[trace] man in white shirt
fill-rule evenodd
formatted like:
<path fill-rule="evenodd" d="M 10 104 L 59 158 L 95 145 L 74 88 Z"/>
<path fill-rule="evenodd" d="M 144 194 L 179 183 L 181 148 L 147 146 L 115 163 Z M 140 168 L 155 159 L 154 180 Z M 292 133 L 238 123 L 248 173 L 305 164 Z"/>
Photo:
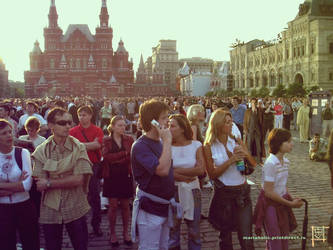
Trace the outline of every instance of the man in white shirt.
<path fill-rule="evenodd" d="M 132 121 L 134 120 L 135 108 L 135 102 L 131 99 L 130 98 L 127 104 L 127 108 L 128 118 L 131 122 Z"/>

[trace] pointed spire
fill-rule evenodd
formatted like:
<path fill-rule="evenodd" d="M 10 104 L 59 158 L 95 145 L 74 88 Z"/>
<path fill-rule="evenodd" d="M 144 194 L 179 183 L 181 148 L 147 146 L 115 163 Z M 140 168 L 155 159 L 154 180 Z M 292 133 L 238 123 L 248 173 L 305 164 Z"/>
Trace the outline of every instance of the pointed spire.
<path fill-rule="evenodd" d="M 144 73 L 145 69 L 144 60 L 143 61 L 143 56 L 141 53 L 140 61 L 138 69 L 138 72 L 143 73 Z"/>
<path fill-rule="evenodd" d="M 34 49 L 33 47 L 32 53 L 37 54 L 38 54 L 38 55 L 42 53 L 41 49 L 40 48 L 38 40 L 36 40 L 34 44 Z"/>
<path fill-rule="evenodd" d="M 58 16 L 55 4 L 55 0 L 51 0 L 51 4 L 50 6 L 48 18 L 49 18 L 49 28 L 54 28 L 58 27 L 57 20 L 58 22 Z"/>
<path fill-rule="evenodd" d="M 118 44 L 118 47 L 116 52 L 118 53 L 122 53 L 120 52 L 124 53 L 128 53 L 125 48 L 124 46 L 124 42 L 122 40 L 121 38 Z"/>
<path fill-rule="evenodd" d="M 100 20 L 100 27 L 102 28 L 106 28 L 108 27 L 109 17 L 108 11 L 107 8 L 106 0 L 102 0 L 102 4 L 100 14 L 99 16 Z"/>

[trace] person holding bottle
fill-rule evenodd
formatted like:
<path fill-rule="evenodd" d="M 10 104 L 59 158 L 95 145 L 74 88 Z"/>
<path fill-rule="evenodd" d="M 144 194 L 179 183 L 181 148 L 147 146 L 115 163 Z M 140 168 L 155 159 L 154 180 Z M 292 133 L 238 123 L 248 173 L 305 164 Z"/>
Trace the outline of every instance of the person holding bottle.
<path fill-rule="evenodd" d="M 250 157 L 253 159 L 246 147 L 239 138 L 236 142 L 231 135 L 233 123 L 231 113 L 222 109 L 217 109 L 212 115 L 209 123 L 204 144 L 204 153 L 206 161 L 206 165 L 207 173 L 214 183 L 214 194 L 210 206 L 208 219 L 212 226 L 220 232 L 220 249 L 233 249 L 232 242 L 232 232 L 237 231 L 240 245 L 242 250 L 250 250 L 254 249 L 252 235 L 252 204 L 250 196 L 250 186 L 247 184 L 245 176 L 237 168 L 236 163 Z"/>

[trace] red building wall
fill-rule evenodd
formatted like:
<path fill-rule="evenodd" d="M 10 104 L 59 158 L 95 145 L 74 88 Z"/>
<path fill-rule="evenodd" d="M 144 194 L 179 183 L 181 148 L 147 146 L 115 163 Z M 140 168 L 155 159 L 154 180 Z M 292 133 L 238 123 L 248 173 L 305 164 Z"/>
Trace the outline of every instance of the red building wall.
<path fill-rule="evenodd" d="M 49 16 L 49 26 L 44 29 L 45 51 L 40 50 L 38 42 L 36 42 L 33 50 L 30 54 L 30 70 L 25 72 L 25 88 L 27 97 L 39 97 L 47 95 L 69 96 L 70 95 L 76 96 L 87 95 L 95 97 L 112 96 L 133 96 L 133 84 L 134 80 L 133 63 L 128 60 L 129 55 L 124 46 L 123 41 L 119 41 L 118 48 L 115 52 L 112 45 L 113 31 L 108 23 L 109 17 L 105 0 L 103 0 L 100 15 L 100 26 L 96 28 L 95 35 L 91 34 L 88 26 L 84 24 L 78 25 L 70 25 L 64 35 L 61 28 L 57 25 L 58 15 L 54 1 L 51 1 Z"/>

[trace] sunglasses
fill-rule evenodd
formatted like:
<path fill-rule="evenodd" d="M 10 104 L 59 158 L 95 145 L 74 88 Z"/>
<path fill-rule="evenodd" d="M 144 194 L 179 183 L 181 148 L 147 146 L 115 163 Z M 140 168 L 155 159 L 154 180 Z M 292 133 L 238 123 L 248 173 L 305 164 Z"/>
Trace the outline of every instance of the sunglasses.
<path fill-rule="evenodd" d="M 72 121 L 70 120 L 60 120 L 55 122 L 57 125 L 64 126 L 68 124 L 68 125 L 72 125 Z"/>

